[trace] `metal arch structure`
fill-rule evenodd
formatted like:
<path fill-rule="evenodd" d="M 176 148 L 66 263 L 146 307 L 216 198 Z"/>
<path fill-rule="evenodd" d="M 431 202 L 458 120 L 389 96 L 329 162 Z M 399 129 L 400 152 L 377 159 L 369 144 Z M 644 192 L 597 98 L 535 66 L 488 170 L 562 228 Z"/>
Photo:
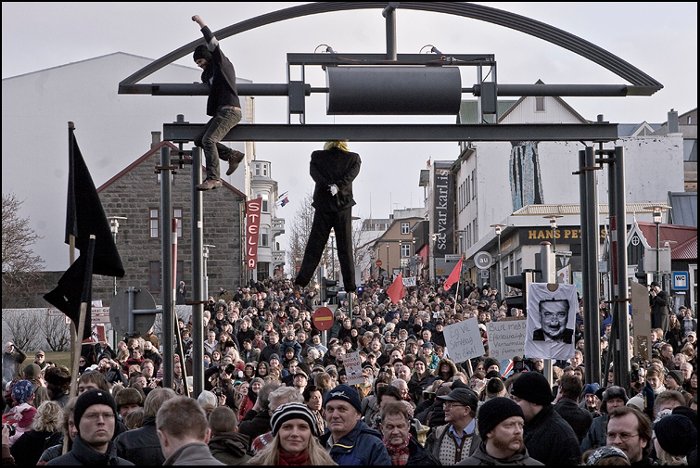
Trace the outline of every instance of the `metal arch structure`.
<path fill-rule="evenodd" d="M 382 3 L 378 2 L 320 2 L 276 11 L 234 24 L 214 33 L 220 39 L 280 21 L 321 13 L 363 9 L 382 9 L 387 21 L 387 55 L 381 59 L 384 65 L 403 65 L 406 58 L 396 55 L 394 34 L 395 28 L 393 11 L 397 8 L 451 14 L 493 23 L 534 36 L 567 49 L 598 64 L 628 81 L 630 85 L 497 85 L 495 81 L 476 85 L 470 91 L 481 98 L 487 90 L 482 85 L 490 85 L 489 98 L 493 101 L 496 96 L 608 96 L 651 95 L 664 87 L 660 83 L 630 64 L 607 51 L 574 35 L 536 20 L 494 8 L 467 3 L 435 2 Z M 512 141 L 516 139 L 531 139 L 543 141 L 576 141 L 609 142 L 617 139 L 617 125 L 602 122 L 600 117 L 599 122 L 580 125 L 412 125 L 277 125 L 239 124 L 225 137 L 224 141 L 322 141 L 330 139 L 347 138 L 356 141 Z M 207 94 L 206 86 L 199 84 L 138 84 L 142 79 L 193 51 L 203 40 L 199 39 L 176 49 L 128 77 L 119 84 L 119 94 L 184 95 Z M 286 84 L 252 84 L 239 86 L 239 95 L 287 95 L 290 101 L 302 98 L 313 91 L 304 82 L 290 82 Z M 202 220 L 201 215 L 202 195 L 193 189 L 193 249 L 193 280 L 195 297 L 201 297 L 200 273 Z M 174 325 L 171 308 L 173 285 L 168 269 L 170 244 L 167 228 L 163 230 L 162 252 L 164 302 L 163 321 Z M 586 199 L 586 193 L 595 193 L 595 176 L 596 164 L 604 161 L 594 159 L 591 146 L 579 155 L 582 202 Z M 196 344 L 193 359 L 195 392 L 200 392 L 203 386 L 201 319 L 203 304 L 196 302 L 197 312 L 193 310 Z M 192 141 L 201 131 L 204 124 L 188 124 L 178 115 L 178 122 L 164 125 L 164 140 L 181 142 Z M 587 331 L 591 349 L 586 350 L 586 359 L 593 364 L 586 367 L 586 381 L 594 381 L 600 378 L 599 366 L 596 362 L 599 351 L 597 323 Z M 628 298 L 622 275 L 627 271 L 627 260 L 623 250 L 614 263 L 621 274 L 620 284 L 615 296 L 616 316 L 626 316 Z M 621 148 L 609 160 L 615 183 L 610 186 L 617 199 L 624 199 L 623 155 Z M 586 316 L 597 317 L 597 288 L 595 280 L 584 280 L 584 292 L 589 301 Z M 589 278 L 597 278 L 596 233 L 587 228 L 582 237 L 582 243 L 592 245 Z M 172 380 L 172 338 L 164 340 L 164 385 L 169 387 Z M 623 385 L 629 384 L 629 361 L 622 350 L 622 357 L 615 367 L 616 381 Z M 161 198 L 164 225 L 170 209 L 170 183 L 162 183 Z M 597 227 L 597 204 L 592 203 L 582 215 L 582 221 Z M 161 154 L 162 180 L 169 180 L 170 163 L 168 150 L 163 147 Z M 626 227 L 624 201 L 617 203 L 617 224 Z M 441 57 L 430 65 L 455 65 L 454 55 Z M 482 56 L 465 65 L 480 66 L 490 63 L 490 56 Z M 628 330 L 623 320 L 619 326 L 620 342 L 627 343 Z M 332 65 L 343 65 L 345 54 L 323 54 L 337 61 Z M 200 151 L 194 148 L 192 163 L 195 167 L 201 167 Z M 192 187 L 201 182 L 201 171 L 192 171 Z M 618 236 L 624 244 L 624 230 L 620 229 Z M 299 63 L 308 63 L 303 56 Z"/>
<path fill-rule="evenodd" d="M 567 49 L 605 68 L 630 82 L 631 86 L 624 86 L 625 95 L 650 95 L 663 88 L 662 84 L 632 65 L 604 49 L 572 34 L 542 22 L 527 17 L 490 7 L 468 3 L 440 2 L 319 2 L 310 4 L 292 7 L 261 15 L 229 26 L 215 32 L 217 38 L 222 39 L 263 26 L 277 22 L 321 13 L 365 9 L 383 9 L 388 7 L 442 13 L 479 20 L 502 26 L 528 34 Z M 151 85 L 138 85 L 137 83 L 156 71 L 194 51 L 195 47 L 204 41 L 199 38 L 169 53 L 126 78 L 119 85 L 119 94 L 150 94 Z"/>

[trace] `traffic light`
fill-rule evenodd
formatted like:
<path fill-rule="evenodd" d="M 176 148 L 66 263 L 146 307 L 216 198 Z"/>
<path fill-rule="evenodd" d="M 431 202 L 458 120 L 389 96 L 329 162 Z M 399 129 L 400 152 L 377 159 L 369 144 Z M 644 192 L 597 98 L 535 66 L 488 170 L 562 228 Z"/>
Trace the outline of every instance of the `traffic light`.
<path fill-rule="evenodd" d="M 535 274 L 535 270 L 525 270 L 520 275 L 506 276 L 504 279 L 505 286 L 517 289 L 521 291 L 521 295 L 506 297 L 505 300 L 509 308 L 517 308 L 522 310 L 526 315 L 527 311 L 527 291 L 529 284 L 534 281 Z"/>
<path fill-rule="evenodd" d="M 337 280 L 331 280 L 324 277 L 322 282 L 323 286 L 323 291 L 322 298 L 326 301 L 331 304 L 335 302 L 335 298 L 338 296 Z"/>

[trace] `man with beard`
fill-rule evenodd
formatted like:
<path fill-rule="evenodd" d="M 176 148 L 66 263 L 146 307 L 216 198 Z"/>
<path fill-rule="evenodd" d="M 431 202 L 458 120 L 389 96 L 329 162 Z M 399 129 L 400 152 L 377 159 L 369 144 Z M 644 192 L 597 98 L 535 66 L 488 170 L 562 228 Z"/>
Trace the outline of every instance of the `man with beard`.
<path fill-rule="evenodd" d="M 523 439 L 524 429 L 524 413 L 518 404 L 508 398 L 502 397 L 497 397 L 483 403 L 479 408 L 478 419 L 478 430 L 482 440 L 475 452 L 469 457 L 456 464 L 459 465 L 542 465 L 544 464 L 530 457 Z"/>
<path fill-rule="evenodd" d="M 534 372 L 519 373 L 511 385 L 511 397 L 522 409 L 525 421 L 524 432 L 524 441 L 531 456 L 547 465 L 576 465 L 580 462 L 581 452 L 578 439 L 573 429 L 554 409 L 551 403 L 554 398 L 547 379 L 541 374 Z"/>

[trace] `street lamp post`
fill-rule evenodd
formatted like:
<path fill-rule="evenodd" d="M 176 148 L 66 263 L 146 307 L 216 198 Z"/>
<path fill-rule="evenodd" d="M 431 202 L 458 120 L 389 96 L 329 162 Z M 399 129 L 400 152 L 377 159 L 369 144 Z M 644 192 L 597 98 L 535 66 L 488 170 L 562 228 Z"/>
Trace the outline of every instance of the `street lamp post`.
<path fill-rule="evenodd" d="M 655 281 L 661 283 L 660 278 L 660 251 L 659 247 L 660 239 L 660 225 L 662 220 L 662 216 L 661 207 L 655 206 L 653 209 L 653 221 L 656 227 L 656 262 Z"/>
<path fill-rule="evenodd" d="M 389 260 L 390 246 L 388 242 L 386 245 L 386 265 L 387 279 L 390 280 L 391 280 L 391 275 L 390 277 L 391 272 L 390 267 Z"/>
<path fill-rule="evenodd" d="M 110 225 L 110 230 L 112 234 L 115 247 L 117 242 L 117 237 L 119 229 L 119 219 L 124 221 L 128 219 L 127 217 L 119 216 L 112 216 L 108 218 Z M 114 292 L 114 296 L 118 295 L 117 286 L 117 278 L 115 275 L 113 284 Z"/>
<path fill-rule="evenodd" d="M 215 248 L 215 245 L 205 244 L 204 243 L 203 248 L 202 256 L 204 260 L 203 265 L 204 287 L 205 294 L 208 300 L 209 294 L 208 271 L 207 267 L 209 255 L 209 248 Z"/>
<path fill-rule="evenodd" d="M 497 238 L 497 260 L 496 289 L 498 290 L 502 297 L 504 297 L 504 293 L 501 289 L 502 282 L 501 277 L 501 273 L 502 269 L 501 264 L 501 236 L 502 230 L 505 226 L 501 224 L 493 224 L 489 227 L 493 227 Z"/>
<path fill-rule="evenodd" d="M 335 280 L 336 276 L 335 271 L 335 258 L 334 254 L 335 246 L 335 236 L 334 231 L 331 231 L 329 238 L 331 242 L 331 274 L 332 278 L 331 279 Z"/>

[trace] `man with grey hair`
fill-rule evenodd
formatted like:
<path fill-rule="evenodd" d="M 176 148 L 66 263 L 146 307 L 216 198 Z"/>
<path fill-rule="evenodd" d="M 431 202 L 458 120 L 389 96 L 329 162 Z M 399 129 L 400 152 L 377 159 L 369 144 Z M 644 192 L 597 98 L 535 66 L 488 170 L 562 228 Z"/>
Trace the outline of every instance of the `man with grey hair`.
<path fill-rule="evenodd" d="M 269 421 L 275 410 L 284 404 L 291 403 L 303 403 L 302 393 L 298 391 L 298 389 L 294 387 L 283 386 L 276 389 L 269 396 L 268 419 Z M 253 440 L 251 444 L 251 451 L 254 455 L 258 453 L 275 439 L 270 426 L 268 432 L 260 435 Z"/>
<path fill-rule="evenodd" d="M 156 429 L 156 415 L 161 406 L 168 400 L 177 396 L 173 389 L 158 387 L 149 392 L 144 402 L 144 418 L 143 425 L 139 428 L 123 432 L 116 437 L 114 441 L 118 456 L 130 461 L 138 466 L 160 466 L 166 460 L 162 452 Z"/>

